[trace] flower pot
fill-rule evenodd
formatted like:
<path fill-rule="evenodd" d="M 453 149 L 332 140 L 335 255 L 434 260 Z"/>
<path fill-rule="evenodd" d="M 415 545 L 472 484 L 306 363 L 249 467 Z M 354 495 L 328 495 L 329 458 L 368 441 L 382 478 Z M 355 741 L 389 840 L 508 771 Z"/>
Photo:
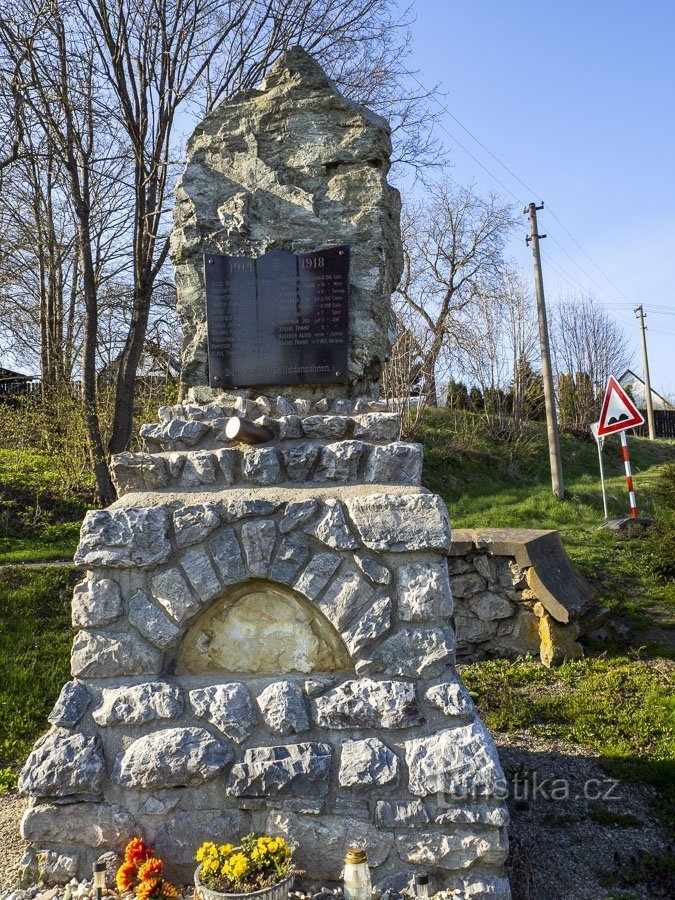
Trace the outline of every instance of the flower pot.
<path fill-rule="evenodd" d="M 201 870 L 201 864 L 194 873 L 195 892 L 195 900 L 234 900 L 235 897 L 239 900 L 286 900 L 294 882 L 295 875 L 291 874 L 283 880 L 269 887 L 254 891 L 243 893 L 228 893 L 211 890 L 202 885 L 199 875 Z"/>

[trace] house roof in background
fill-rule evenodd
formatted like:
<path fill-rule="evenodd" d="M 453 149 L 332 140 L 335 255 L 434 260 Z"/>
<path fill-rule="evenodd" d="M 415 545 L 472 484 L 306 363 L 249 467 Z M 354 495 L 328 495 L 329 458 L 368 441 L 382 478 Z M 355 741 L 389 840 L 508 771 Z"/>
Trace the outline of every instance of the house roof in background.
<path fill-rule="evenodd" d="M 644 380 L 631 369 L 626 369 L 622 375 L 617 380 L 622 387 L 629 389 L 633 383 L 637 381 L 642 388 L 642 402 L 644 402 L 644 391 L 646 387 Z M 653 397 L 658 399 L 665 409 L 674 409 L 673 405 L 664 397 L 651 387 L 651 393 Z"/>

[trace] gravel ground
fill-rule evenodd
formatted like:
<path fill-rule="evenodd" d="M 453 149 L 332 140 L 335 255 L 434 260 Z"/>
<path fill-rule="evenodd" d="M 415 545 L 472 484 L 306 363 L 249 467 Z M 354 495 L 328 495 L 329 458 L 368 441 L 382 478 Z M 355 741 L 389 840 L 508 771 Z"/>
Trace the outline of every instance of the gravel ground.
<path fill-rule="evenodd" d="M 631 859 L 646 854 L 673 854 L 666 838 L 654 820 L 649 808 L 658 794 L 654 788 L 625 782 L 614 782 L 603 772 L 594 753 L 557 741 L 540 740 L 526 733 L 522 735 L 496 735 L 500 758 L 510 785 L 509 807 L 511 818 L 509 833 L 511 849 L 508 866 L 514 900 L 598 900 L 602 898 L 619 897 L 641 900 L 668 893 L 650 893 L 646 885 L 631 885 L 627 888 L 616 882 L 617 866 L 632 867 Z"/>
<path fill-rule="evenodd" d="M 15 794 L 0 795 L 0 890 L 6 890 L 16 886 L 16 877 L 22 855 L 26 846 L 19 833 L 20 822 L 27 805 L 27 800 L 19 797 Z"/>
<path fill-rule="evenodd" d="M 601 769 L 594 754 L 559 741 L 545 741 L 526 734 L 521 735 L 496 735 L 501 760 L 510 785 L 509 807 L 511 812 L 509 868 L 514 900 L 593 900 L 622 896 L 637 900 L 648 900 L 655 895 L 644 886 L 632 886 L 621 894 L 621 886 L 605 887 L 599 881 L 604 877 L 611 877 L 618 860 L 624 864 L 642 853 L 667 853 L 669 849 L 663 834 L 652 820 L 649 807 L 655 795 L 654 789 L 639 785 L 612 782 Z M 13 794 L 0 796 L 0 891 L 15 887 L 17 869 L 25 846 L 19 835 L 19 824 L 27 802 Z M 616 815 L 633 817 L 628 825 L 618 823 Z"/>

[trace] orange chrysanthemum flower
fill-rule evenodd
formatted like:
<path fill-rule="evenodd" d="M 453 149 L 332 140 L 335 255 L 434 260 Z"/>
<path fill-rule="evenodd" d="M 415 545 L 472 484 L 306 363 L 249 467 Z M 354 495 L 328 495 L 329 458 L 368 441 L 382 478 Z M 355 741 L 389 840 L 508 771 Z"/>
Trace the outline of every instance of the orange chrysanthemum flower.
<path fill-rule="evenodd" d="M 125 891 L 130 889 L 136 884 L 136 865 L 134 862 L 126 861 L 121 864 L 116 876 L 116 880 L 117 888 L 121 891 Z"/>
<path fill-rule="evenodd" d="M 164 900 L 173 900 L 179 896 L 178 891 L 174 885 L 169 882 L 163 881 L 162 883 L 160 897 Z"/>
<path fill-rule="evenodd" d="M 150 900 L 153 893 L 160 885 L 160 879 L 156 878 L 149 878 L 140 883 L 137 889 L 137 900 Z"/>
<path fill-rule="evenodd" d="M 153 851 L 141 838 L 134 838 L 127 846 L 125 850 L 125 862 L 133 863 L 140 865 L 153 856 Z"/>
<path fill-rule="evenodd" d="M 145 861 L 138 871 L 138 877 L 141 882 L 145 880 L 153 878 L 157 879 L 162 877 L 163 871 L 163 863 L 161 859 L 156 858 L 152 858 Z"/>

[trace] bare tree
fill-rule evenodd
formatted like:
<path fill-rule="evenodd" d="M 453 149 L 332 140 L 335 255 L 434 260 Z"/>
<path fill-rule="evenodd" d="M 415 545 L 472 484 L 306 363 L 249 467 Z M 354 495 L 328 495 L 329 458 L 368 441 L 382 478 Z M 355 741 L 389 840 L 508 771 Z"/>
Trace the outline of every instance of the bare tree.
<path fill-rule="evenodd" d="M 428 342 L 418 345 L 417 352 L 423 360 L 425 391 L 429 405 L 438 405 L 437 369 L 443 350 L 456 331 L 460 313 L 480 295 L 500 284 L 503 265 L 502 255 L 504 246 L 514 222 L 512 209 L 492 194 L 482 198 L 472 186 L 463 186 L 447 181 L 437 186 L 428 202 L 409 205 L 404 211 L 402 230 L 404 249 L 404 273 L 398 289 L 399 301 L 418 317 L 428 334 Z"/>
<path fill-rule="evenodd" d="M 554 308 L 552 317 L 551 342 L 558 387 L 558 402 L 562 425 L 574 430 L 585 431 L 599 413 L 599 403 L 610 374 L 617 376 L 631 364 L 633 354 L 621 328 L 591 294 L 574 293 L 559 302 Z"/>
<path fill-rule="evenodd" d="M 451 338 L 450 352 L 454 356 L 456 368 L 471 382 L 480 388 L 483 398 L 481 415 L 490 431 L 499 438 L 516 444 L 522 437 L 525 429 L 525 385 L 521 376 L 525 368 L 524 361 L 530 359 L 535 343 L 536 314 L 531 293 L 514 271 L 504 271 L 501 284 L 492 284 L 484 289 L 475 289 L 471 302 L 460 313 L 456 329 Z"/>
<path fill-rule="evenodd" d="M 240 90 L 257 84 L 281 51 L 298 42 L 315 54 L 349 96 L 370 101 L 393 117 L 404 155 L 415 151 L 418 161 L 433 148 L 422 137 L 429 120 L 425 90 L 411 91 L 405 83 L 407 46 L 405 13 L 400 19 L 386 0 L 179 0 L 7 0 L 0 12 L 0 119 L 22 118 L 20 151 L 10 153 L 9 169 L 23 153 L 37 161 L 40 177 L 44 179 L 45 160 L 25 138 L 27 121 L 39 129 L 50 154 L 65 178 L 73 216 L 77 269 L 71 264 L 70 284 L 84 309 L 81 371 L 85 411 L 100 497 L 107 500 L 112 494 L 96 411 L 97 343 L 101 326 L 100 292 L 106 278 L 116 280 L 128 269 L 130 292 L 122 291 L 129 314 L 119 360 L 113 426 L 107 452 L 126 450 L 131 436 L 136 374 L 152 316 L 153 292 L 167 261 L 171 183 L 179 168 L 184 135 L 179 132 L 191 119 Z M 128 245 L 113 234 L 115 225 L 128 228 Z M 127 217 L 120 221 L 118 199 L 126 193 Z"/>

